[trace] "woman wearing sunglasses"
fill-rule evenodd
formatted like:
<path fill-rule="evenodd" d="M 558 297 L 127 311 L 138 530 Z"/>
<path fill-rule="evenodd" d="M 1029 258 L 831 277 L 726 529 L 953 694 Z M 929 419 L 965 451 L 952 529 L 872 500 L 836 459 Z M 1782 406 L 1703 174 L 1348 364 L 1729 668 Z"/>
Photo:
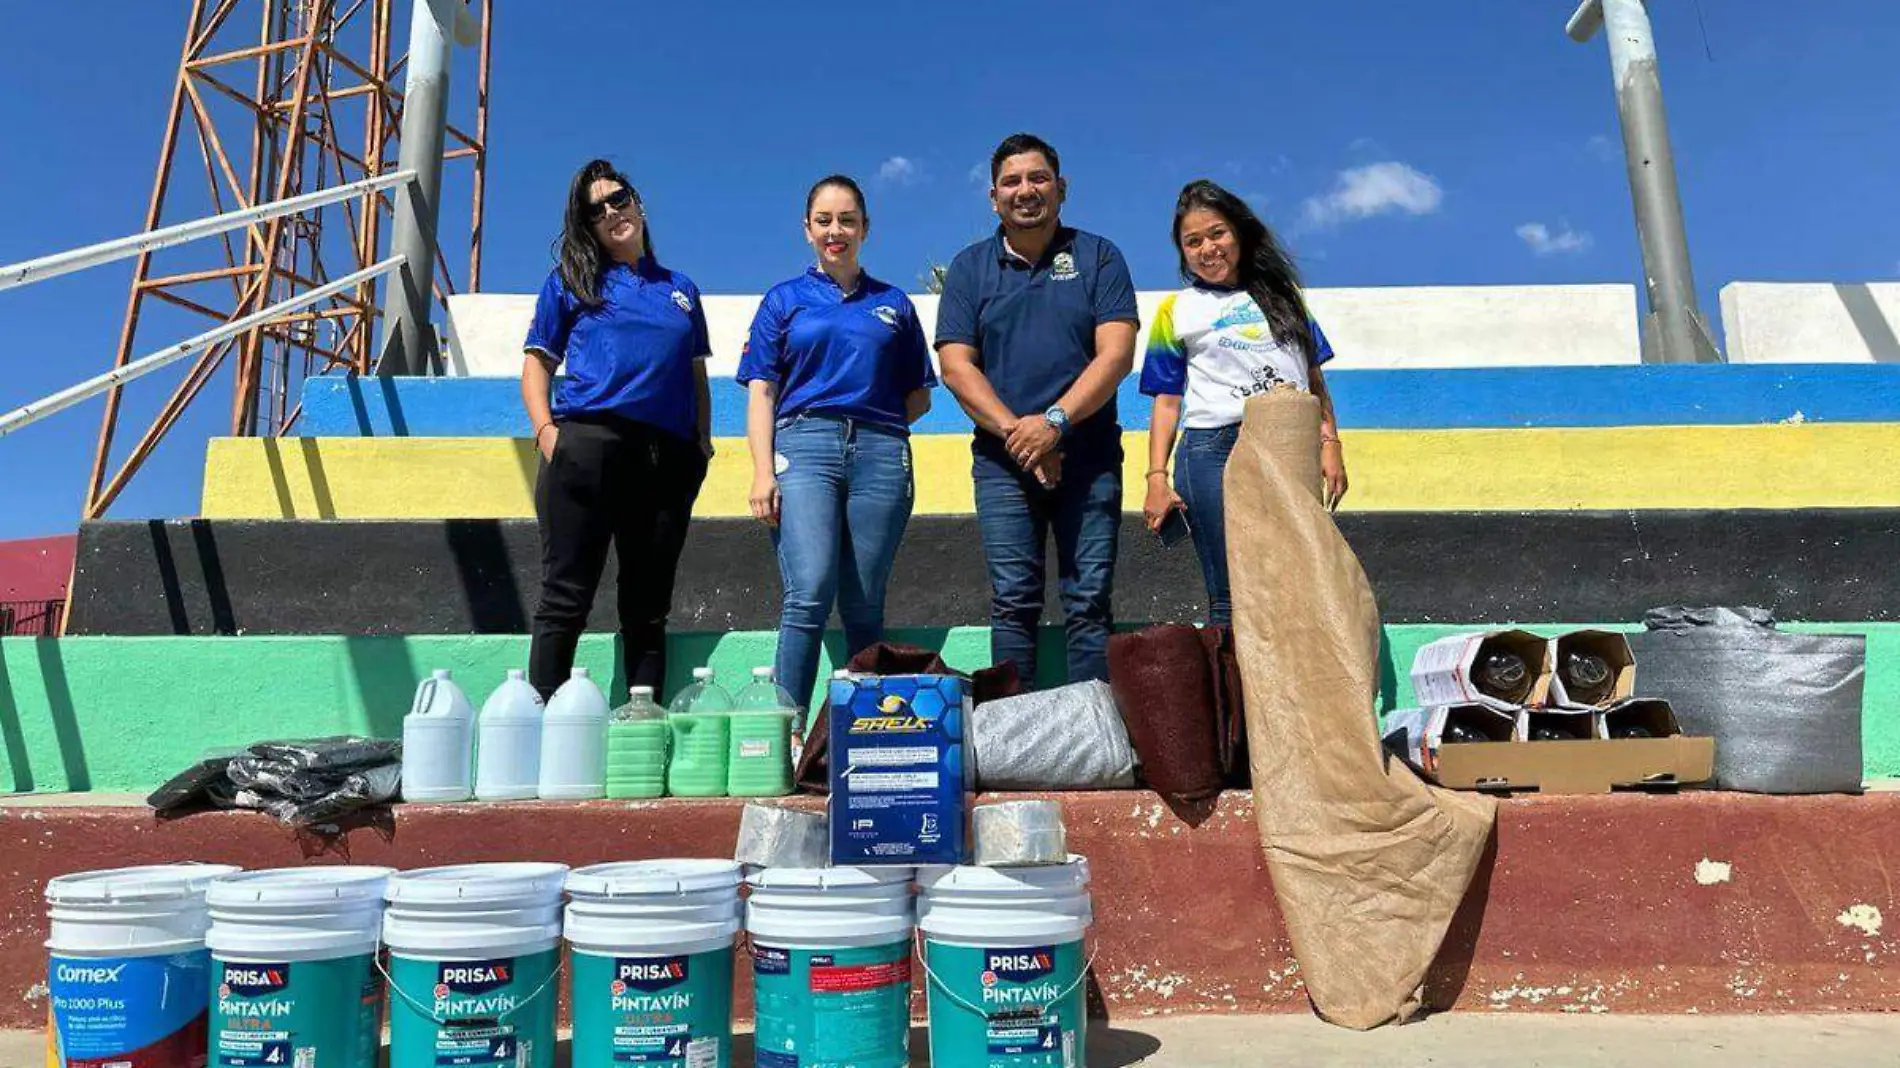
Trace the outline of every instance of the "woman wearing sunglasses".
<path fill-rule="evenodd" d="M 594 159 L 571 182 L 555 267 L 540 291 L 526 344 L 521 389 L 541 461 L 535 497 L 542 544 L 542 591 L 532 626 L 529 679 L 545 698 L 567 679 L 612 544 L 619 558 L 618 605 L 628 685 L 662 687 L 666 676 L 665 629 L 690 514 L 712 453 L 706 359 L 710 352 L 700 293 L 690 279 L 657 263 L 638 191 L 609 162 Z"/>
<path fill-rule="evenodd" d="M 1178 197 L 1172 232 L 1186 288 L 1163 299 L 1152 326 L 1140 381 L 1141 391 L 1153 397 L 1145 518 L 1150 529 L 1159 532 L 1173 510 L 1184 508 L 1207 590 L 1210 624 L 1227 625 L 1231 618 L 1231 603 L 1224 521 L 1223 472 L 1237 441 L 1246 398 L 1284 383 L 1315 394 L 1321 406 L 1320 457 L 1326 503 L 1336 507 L 1348 485 L 1334 411 L 1320 367 L 1335 354 L 1322 331 L 1309 316 L 1296 269 L 1269 229 L 1241 199 L 1212 181 L 1189 182 Z M 1175 452 L 1173 487 L 1168 482 L 1169 452 Z M 1179 450 L 1174 449 L 1177 427 L 1181 428 Z"/>
<path fill-rule="evenodd" d="M 870 227 L 863 192 L 853 179 L 837 174 L 821 180 L 808 192 L 803 230 L 817 257 L 813 268 L 769 290 L 759 308 L 735 379 L 749 391 L 747 432 L 755 473 L 750 500 L 753 515 L 772 528 L 784 587 L 776 666 L 777 678 L 802 708 L 810 704 L 824 630 L 836 601 L 850 656 L 882 638 L 886 589 L 896 551 L 911 513 L 914 493 L 908 426 L 928 411 L 936 378 L 916 311 L 902 290 L 870 277 L 859 265 L 859 252 Z"/>

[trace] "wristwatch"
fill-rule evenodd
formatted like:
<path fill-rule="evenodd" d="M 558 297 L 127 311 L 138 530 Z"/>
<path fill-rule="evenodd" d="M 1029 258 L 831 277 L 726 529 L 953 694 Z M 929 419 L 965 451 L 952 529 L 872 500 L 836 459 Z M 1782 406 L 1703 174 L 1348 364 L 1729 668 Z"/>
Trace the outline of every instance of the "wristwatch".
<path fill-rule="evenodd" d="M 1071 427 L 1070 419 L 1067 412 L 1059 405 L 1053 405 L 1043 415 L 1044 420 L 1057 431 L 1059 437 L 1066 437 Z"/>

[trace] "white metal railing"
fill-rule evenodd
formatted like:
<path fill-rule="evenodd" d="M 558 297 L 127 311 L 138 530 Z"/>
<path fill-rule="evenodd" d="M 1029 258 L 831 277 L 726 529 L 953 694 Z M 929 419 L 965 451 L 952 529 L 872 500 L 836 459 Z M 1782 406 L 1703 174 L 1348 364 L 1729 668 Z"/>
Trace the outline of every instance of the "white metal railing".
<path fill-rule="evenodd" d="M 406 258 L 398 254 L 373 265 L 151 354 L 0 416 L 0 437 L 22 428 L 108 390 L 174 363 L 196 352 L 258 327 L 283 314 L 301 309 L 395 270 L 404 264 Z"/>
<path fill-rule="evenodd" d="M 332 204 L 408 182 L 416 176 L 414 169 L 405 169 L 320 191 L 201 219 L 10 265 L 0 266 L 0 291 L 226 232 L 285 215 Z"/>

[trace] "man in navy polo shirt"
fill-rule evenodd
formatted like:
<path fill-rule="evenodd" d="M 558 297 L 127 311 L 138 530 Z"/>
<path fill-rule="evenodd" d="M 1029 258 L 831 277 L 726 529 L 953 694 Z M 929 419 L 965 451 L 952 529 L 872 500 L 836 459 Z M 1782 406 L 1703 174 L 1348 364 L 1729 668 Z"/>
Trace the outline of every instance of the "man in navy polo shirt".
<path fill-rule="evenodd" d="M 1036 634 L 1043 609 L 1045 542 L 1054 534 L 1067 633 L 1069 682 L 1107 678 L 1107 645 L 1113 622 L 1111 598 L 1122 506 L 1121 439 L 1115 400 L 1118 386 L 1131 370 L 1139 316 L 1133 286 L 1123 257 L 1109 240 L 1062 225 L 1058 216 L 1067 192 L 1056 150 L 1032 134 L 1015 134 L 993 152 L 991 201 L 1000 222 L 996 235 L 962 250 L 944 279 L 936 333 L 943 381 L 976 423 L 973 471 L 977 516 L 992 582 L 992 650 L 994 662 L 1013 661 L 1026 685 L 1036 675 Z"/>

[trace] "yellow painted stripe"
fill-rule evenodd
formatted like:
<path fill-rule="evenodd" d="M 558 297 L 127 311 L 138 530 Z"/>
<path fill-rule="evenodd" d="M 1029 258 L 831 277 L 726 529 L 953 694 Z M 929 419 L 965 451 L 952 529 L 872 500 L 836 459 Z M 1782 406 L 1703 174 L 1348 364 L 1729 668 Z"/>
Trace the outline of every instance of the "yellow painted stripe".
<path fill-rule="evenodd" d="M 1734 426 L 1345 431 L 1345 453 L 1352 487 L 1347 509 L 1395 511 L 1859 507 L 1900 507 L 1900 424 L 1834 424 Z M 208 449 L 203 514 L 216 518 L 478 518 L 531 516 L 535 458 L 529 441 L 493 438 L 323 438 L 315 439 L 216 439 Z M 921 435 L 914 439 L 919 514 L 967 514 L 973 510 L 968 439 L 961 435 Z M 709 517 L 746 515 L 751 468 L 743 439 L 723 439 L 695 514 Z M 1140 508 L 1147 444 L 1145 432 L 1126 434 L 1125 507 Z"/>

